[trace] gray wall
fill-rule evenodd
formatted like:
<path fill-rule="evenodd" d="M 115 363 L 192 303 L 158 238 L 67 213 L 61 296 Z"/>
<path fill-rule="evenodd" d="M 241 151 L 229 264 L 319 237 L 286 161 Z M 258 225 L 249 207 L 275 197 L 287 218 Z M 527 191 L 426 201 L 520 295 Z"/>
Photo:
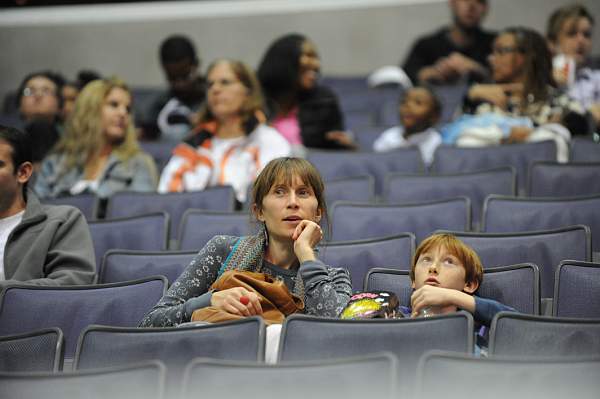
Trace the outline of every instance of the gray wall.
<path fill-rule="evenodd" d="M 81 67 L 93 68 L 106 75 L 118 74 L 132 85 L 154 86 L 164 84 L 157 58 L 157 47 L 164 37 L 175 32 L 188 34 L 196 42 L 205 66 L 212 59 L 223 56 L 242 59 L 255 67 L 267 45 L 279 35 L 292 31 L 304 32 L 315 41 L 322 55 L 323 72 L 328 75 L 366 74 L 380 66 L 398 63 L 405 55 L 414 38 L 448 22 L 449 14 L 446 0 L 364 0 L 311 1 L 307 0 L 281 0 L 274 1 L 234 1 L 216 2 L 184 1 L 165 4 L 149 3 L 124 6 L 118 5 L 95 7 L 56 7 L 49 9 L 5 11 L 0 14 L 0 96 L 15 88 L 27 72 L 43 68 L 52 68 L 72 78 Z M 485 25 L 493 30 L 512 25 L 525 25 L 544 31 L 547 17 L 553 9 L 570 2 L 558 0 L 490 0 L 491 11 Z M 600 16 L 600 2 L 595 0 L 582 1 L 594 15 Z M 594 34 L 594 54 L 600 54 L 600 34 L 597 28 Z"/>

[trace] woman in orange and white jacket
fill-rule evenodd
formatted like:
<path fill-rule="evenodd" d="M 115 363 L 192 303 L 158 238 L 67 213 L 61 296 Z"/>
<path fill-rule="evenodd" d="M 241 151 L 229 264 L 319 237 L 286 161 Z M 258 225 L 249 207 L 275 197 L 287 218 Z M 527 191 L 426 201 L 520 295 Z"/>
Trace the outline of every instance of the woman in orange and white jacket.
<path fill-rule="evenodd" d="M 289 155 L 291 150 L 289 143 L 274 129 L 266 125 L 263 110 L 263 99 L 259 84 L 253 71 L 242 62 L 222 59 L 215 62 L 209 67 L 207 75 L 207 101 L 200 112 L 199 123 L 192 136 L 176 147 L 173 151 L 173 155 L 163 170 L 158 187 L 159 192 L 176 192 L 202 190 L 209 186 L 230 185 L 234 188 L 238 202 L 245 202 L 248 188 L 263 167 L 272 159 Z"/>

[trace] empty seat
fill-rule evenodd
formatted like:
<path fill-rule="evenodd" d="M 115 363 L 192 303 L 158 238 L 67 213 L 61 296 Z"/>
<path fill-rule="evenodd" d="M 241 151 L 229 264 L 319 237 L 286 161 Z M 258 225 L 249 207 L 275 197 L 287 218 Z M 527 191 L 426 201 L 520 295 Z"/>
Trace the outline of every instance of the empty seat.
<path fill-rule="evenodd" d="M 493 321 L 490 329 L 488 355 L 515 356 L 546 357 L 566 357 L 595 355 L 600 357 L 600 319 L 591 320 L 529 315 L 510 312 L 499 312 Z"/>
<path fill-rule="evenodd" d="M 417 242 L 421 241 L 434 231 L 440 229 L 459 230 L 464 231 L 470 229 L 470 201 L 465 196 L 453 199 L 415 204 L 398 205 L 366 204 L 339 202 L 333 205 L 331 212 L 332 233 L 331 240 L 336 241 L 376 238 L 393 235 L 403 232 L 412 232 L 416 237 Z"/>
<path fill-rule="evenodd" d="M 131 366 L 126 366 L 69 373 L 42 373 L 38 372 L 22 373 L 0 373 L 0 398 L 34 398 L 57 399 L 78 399 L 82 398 L 91 399 L 162 399 L 165 383 L 165 366 L 157 361 Z"/>
<path fill-rule="evenodd" d="M 510 306 L 523 313 L 534 314 L 539 314 L 540 301 L 539 292 L 539 270 L 535 264 L 518 264 L 484 270 L 483 282 L 475 294 L 484 298 L 489 298 Z M 395 292 L 398 297 L 402 306 L 410 306 L 410 300 L 413 290 L 408 270 L 404 271 L 382 268 L 376 268 L 369 271 L 365 280 L 365 291 L 380 290 Z"/>
<path fill-rule="evenodd" d="M 216 235 L 224 235 L 241 236 L 248 235 L 255 232 L 257 228 L 247 212 L 218 212 L 195 209 L 191 209 L 186 211 L 182 219 L 178 236 L 179 248 L 182 250 L 192 250 L 199 251 L 210 239 Z"/>
<path fill-rule="evenodd" d="M 486 200 L 484 206 L 484 215 L 482 223 L 482 231 L 495 233 L 533 231 L 540 230 L 556 229 L 580 224 L 589 226 L 592 234 L 592 251 L 600 251 L 600 207 L 600 196 L 578 197 L 554 199 L 536 198 L 520 198 L 491 195 Z"/>
<path fill-rule="evenodd" d="M 600 318 L 600 264 L 596 263 L 575 261 L 563 261 L 558 267 L 556 271 L 555 282 L 555 287 L 553 299 L 553 315 L 560 317 L 591 318 Z"/>
<path fill-rule="evenodd" d="M 170 237 L 175 240 L 183 213 L 189 209 L 201 209 L 226 212 L 233 211 L 235 207 L 235 196 L 232 186 L 214 186 L 201 191 L 166 193 L 148 193 L 122 192 L 116 193 L 110 199 L 107 206 L 106 218 L 109 219 L 140 215 L 156 212 L 166 212 L 170 217 L 172 228 Z"/>
<path fill-rule="evenodd" d="M 96 219 L 98 211 L 99 201 L 97 197 L 93 194 L 78 194 L 80 195 L 68 196 L 63 196 L 55 198 L 50 198 L 41 200 L 42 204 L 55 205 L 68 205 L 73 206 L 79 209 L 88 221 Z"/>
<path fill-rule="evenodd" d="M 542 162 L 535 162 L 530 165 L 529 172 L 529 179 L 527 192 L 530 197 L 567 197 L 582 196 L 600 194 L 600 159 L 597 163 L 572 163 Z"/>
<path fill-rule="evenodd" d="M 325 198 L 328 205 L 331 206 L 335 201 L 371 202 L 375 200 L 374 178 L 370 175 L 364 175 L 331 180 L 330 180 L 325 183 Z"/>
<path fill-rule="evenodd" d="M 570 154 L 570 158 L 569 156 L 571 162 L 600 162 L 600 144 L 589 139 L 585 138 L 578 137 L 574 137 L 571 141 Z"/>
<path fill-rule="evenodd" d="M 504 166 L 513 166 L 517 173 L 517 185 L 520 191 L 524 190 L 527 182 L 527 174 L 529 163 L 533 161 L 556 161 L 557 152 L 555 141 L 541 141 L 543 142 L 511 144 L 483 147 L 469 147 L 441 146 L 437 148 L 431 170 L 437 173 L 457 173 L 481 171 Z"/>
<path fill-rule="evenodd" d="M 90 326 L 82 333 L 78 345 L 74 368 L 79 370 L 139 363 L 148 360 L 159 360 L 167 366 L 167 397 L 179 397 L 180 391 L 181 375 L 186 365 L 195 358 L 200 357 L 228 360 L 262 361 L 264 357 L 265 327 L 262 317 L 254 316 L 231 322 L 201 325 L 183 325 L 179 327 L 161 328 L 132 328 L 97 326 Z"/>
<path fill-rule="evenodd" d="M 165 212 L 151 214 L 111 220 L 90 222 L 89 225 L 95 252 L 97 271 L 99 276 L 102 272 L 101 268 L 104 255 L 109 249 L 122 249 L 155 251 L 166 250 L 167 248 L 169 229 L 169 217 Z"/>
<path fill-rule="evenodd" d="M 58 328 L 48 328 L 27 333 L 7 336 L 0 336 L 0 372 L 19 372 L 42 371 L 54 372 L 58 371 L 62 368 L 62 364 L 64 347 L 64 337 L 62 331 Z"/>
<path fill-rule="evenodd" d="M 559 229 L 517 233 L 483 233 L 461 232 L 447 232 L 455 235 L 466 244 L 473 248 L 480 258 L 484 268 L 489 268 L 527 262 L 536 264 L 540 268 L 541 288 L 541 298 L 552 298 L 554 287 L 554 277 L 556 268 L 561 261 L 567 259 L 591 261 L 591 235 L 588 226 L 579 225 Z"/>
<path fill-rule="evenodd" d="M 516 175 L 513 167 L 505 167 L 491 170 L 478 172 L 451 174 L 434 174 L 412 175 L 397 173 L 391 173 L 386 176 L 383 200 L 388 203 L 414 203 L 421 201 L 448 199 L 460 196 L 466 196 L 471 200 L 473 225 L 478 227 L 480 222 L 484 200 L 489 194 L 516 195 Z"/>
<path fill-rule="evenodd" d="M 44 286 L 13 286 L 5 288 L 0 295 L 0 335 L 18 334 L 51 327 L 61 328 L 65 338 L 65 357 L 72 359 L 80 332 L 90 324 L 99 324 L 117 326 L 137 326 L 148 311 L 156 304 L 166 291 L 167 282 L 165 277 L 157 276 L 130 282 L 101 285 L 52 287 Z"/>
<path fill-rule="evenodd" d="M 451 314 L 429 318 L 422 318 L 354 320 L 327 319 L 302 315 L 292 315 L 285 320 L 282 329 L 278 356 L 280 362 L 299 361 L 316 361 L 362 355 L 384 351 L 389 351 L 398 357 L 398 384 L 400 397 L 411 397 L 417 361 L 429 349 L 442 349 L 468 353 L 473 351 L 473 317 L 464 311 Z"/>
<path fill-rule="evenodd" d="M 393 267 L 408 270 L 415 250 L 415 236 L 411 233 L 405 233 L 399 235 L 381 238 L 361 240 L 334 242 L 329 242 L 324 245 L 319 247 L 319 259 L 329 266 L 346 268 L 350 273 L 354 290 L 361 290 L 368 270 L 375 267 Z"/>
<path fill-rule="evenodd" d="M 313 150 L 308 152 L 307 159 L 318 169 L 325 181 L 339 178 L 357 176 L 368 174 L 375 178 L 375 190 L 376 194 L 381 194 L 383 190 L 383 186 L 385 175 L 390 172 L 418 173 L 424 171 L 424 165 L 418 148 L 403 148 L 395 151 L 384 153 L 362 152 L 327 151 L 317 151 Z"/>
<path fill-rule="evenodd" d="M 518 399 L 540 398 L 551 399 L 562 399 L 575 395 L 579 398 L 596 398 L 600 389 L 600 358 L 560 359 L 535 359 L 519 357 L 491 357 L 486 359 L 469 355 L 434 351 L 424 356 L 419 365 L 417 398 L 442 398 L 455 399 L 464 398 L 466 386 L 472 392 L 483 392 L 486 398 L 499 399 L 513 398 Z"/>
<path fill-rule="evenodd" d="M 331 359 L 320 361 L 271 365 L 245 362 L 239 362 L 199 359 L 190 364 L 184 374 L 182 398 L 194 398 L 201 392 L 203 397 L 222 398 L 246 397 L 253 398 L 290 398 L 301 399 L 309 395 L 321 398 L 342 399 L 360 399 L 370 397 L 389 399 L 396 398 L 395 387 L 397 360 L 392 354 L 383 353 L 342 359 Z"/>
<path fill-rule="evenodd" d="M 128 281 L 156 275 L 161 275 L 166 277 L 170 285 L 178 278 L 181 273 L 196 255 L 198 251 L 146 251 L 124 250 L 109 250 L 104 257 L 98 282 L 101 284 Z"/>

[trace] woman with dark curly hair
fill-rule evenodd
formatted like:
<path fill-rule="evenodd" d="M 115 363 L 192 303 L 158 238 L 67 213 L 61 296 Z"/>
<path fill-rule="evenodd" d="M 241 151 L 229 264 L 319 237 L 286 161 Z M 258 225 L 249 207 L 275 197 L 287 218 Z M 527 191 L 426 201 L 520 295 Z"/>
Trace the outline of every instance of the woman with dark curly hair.
<path fill-rule="evenodd" d="M 472 146 L 491 144 L 551 140 L 556 141 L 559 161 L 566 161 L 568 153 L 568 144 L 572 135 L 585 134 L 589 129 L 588 119 L 582 106 L 557 89 L 552 74 L 552 58 L 545 39 L 538 33 L 528 28 L 512 27 L 504 30 L 495 39 L 490 61 L 494 83 L 471 85 L 465 101 L 465 112 L 488 117 L 495 120 L 502 116 L 507 122 L 502 125 L 491 123 L 487 126 L 478 125 L 476 129 L 463 129 L 457 140 L 457 145 Z"/>
<path fill-rule="evenodd" d="M 297 34 L 289 34 L 275 40 L 268 48 L 258 68 L 258 77 L 262 86 L 267 102 L 270 123 L 294 146 L 328 149 L 355 149 L 354 141 L 344 130 L 343 118 L 336 95 L 329 89 L 318 84 L 320 72 L 320 60 L 315 44 L 303 35 Z"/>

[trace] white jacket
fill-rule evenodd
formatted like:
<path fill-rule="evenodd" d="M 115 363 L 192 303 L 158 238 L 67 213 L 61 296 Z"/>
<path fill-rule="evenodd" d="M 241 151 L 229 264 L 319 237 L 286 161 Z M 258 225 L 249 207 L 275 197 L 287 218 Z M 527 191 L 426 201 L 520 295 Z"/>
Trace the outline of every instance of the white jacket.
<path fill-rule="evenodd" d="M 173 155 L 163 170 L 157 190 L 162 193 L 201 190 L 213 185 L 231 185 L 234 189 L 237 199 L 241 202 L 245 202 L 248 189 L 258 174 L 269 161 L 276 158 L 290 155 L 291 149 L 290 144 L 273 128 L 260 123 L 254 131 L 247 136 L 226 140 L 215 138 L 205 140 L 200 147 L 195 148 L 185 143 L 179 144 L 173 151 Z"/>

